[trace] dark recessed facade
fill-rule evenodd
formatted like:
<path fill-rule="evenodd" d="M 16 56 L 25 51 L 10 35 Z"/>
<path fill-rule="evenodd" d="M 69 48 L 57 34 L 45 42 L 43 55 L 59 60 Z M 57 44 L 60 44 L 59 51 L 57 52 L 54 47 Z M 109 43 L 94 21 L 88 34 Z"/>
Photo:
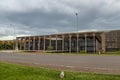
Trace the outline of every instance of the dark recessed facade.
<path fill-rule="evenodd" d="M 41 51 L 45 51 L 49 50 L 54 51 L 73 52 L 82 52 L 82 51 L 95 53 L 101 51 L 103 52 L 116 50 L 120 50 L 120 30 L 113 30 L 111 31 L 101 31 L 85 32 L 75 32 L 67 33 L 55 34 L 47 35 L 37 36 L 33 36 L 17 37 L 16 40 L 16 48 L 17 46 L 19 50 L 38 51 L 36 50 Z"/>

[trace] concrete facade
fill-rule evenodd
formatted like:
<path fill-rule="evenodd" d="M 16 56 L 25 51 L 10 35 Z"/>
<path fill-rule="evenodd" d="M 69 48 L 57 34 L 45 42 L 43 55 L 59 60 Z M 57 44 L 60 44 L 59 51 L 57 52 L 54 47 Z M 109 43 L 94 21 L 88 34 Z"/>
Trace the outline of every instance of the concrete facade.
<path fill-rule="evenodd" d="M 120 30 L 115 30 L 111 31 L 102 31 L 94 32 L 96 31 L 90 32 L 77 32 L 69 33 L 55 34 L 47 35 L 37 36 L 33 36 L 17 37 L 16 40 L 16 46 L 20 45 L 19 46 L 18 49 L 20 50 L 37 51 L 35 50 L 41 51 L 45 51 L 50 50 L 54 51 L 58 52 L 56 51 L 71 52 L 80 52 L 85 51 L 86 53 L 89 52 L 95 53 L 100 51 L 104 52 L 113 50 L 117 50 L 120 49 Z M 53 47 L 50 49 L 48 48 Z"/>

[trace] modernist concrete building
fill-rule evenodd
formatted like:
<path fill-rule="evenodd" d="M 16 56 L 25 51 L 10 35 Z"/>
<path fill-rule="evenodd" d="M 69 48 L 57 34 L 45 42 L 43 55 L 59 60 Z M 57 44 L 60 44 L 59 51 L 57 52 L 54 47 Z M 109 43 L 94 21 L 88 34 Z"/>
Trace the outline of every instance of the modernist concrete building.
<path fill-rule="evenodd" d="M 53 34 L 49 35 L 33 36 L 17 37 L 16 40 L 16 46 L 18 46 L 18 49 L 21 50 L 36 51 L 36 50 L 41 51 L 45 51 L 49 50 L 49 46 L 53 47 L 52 48 L 52 51 L 56 51 L 71 52 L 78 52 L 82 51 L 95 53 L 101 50 L 101 51 L 105 52 L 107 51 L 116 50 L 120 49 L 120 30 L 113 30 L 111 31 L 101 31 L 85 32 L 73 32 L 69 33 Z"/>

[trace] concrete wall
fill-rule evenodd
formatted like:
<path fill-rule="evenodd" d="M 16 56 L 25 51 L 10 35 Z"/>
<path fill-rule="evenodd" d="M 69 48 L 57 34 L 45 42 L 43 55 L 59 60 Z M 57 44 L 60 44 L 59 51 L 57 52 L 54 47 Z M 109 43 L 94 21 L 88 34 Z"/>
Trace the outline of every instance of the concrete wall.
<path fill-rule="evenodd" d="M 116 30 L 114 31 L 110 31 L 106 32 L 106 49 L 107 51 L 111 51 L 120 49 L 120 30 Z"/>

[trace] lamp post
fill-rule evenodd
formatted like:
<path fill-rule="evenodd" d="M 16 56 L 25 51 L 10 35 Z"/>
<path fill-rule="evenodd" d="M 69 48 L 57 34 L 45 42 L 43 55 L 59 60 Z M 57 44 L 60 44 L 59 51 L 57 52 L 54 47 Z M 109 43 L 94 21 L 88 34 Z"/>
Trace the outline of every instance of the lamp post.
<path fill-rule="evenodd" d="M 13 27 L 13 52 L 14 54 L 15 46 L 16 39 L 15 36 L 15 28 L 12 23 L 11 25 L 10 23 L 10 27 Z"/>
<path fill-rule="evenodd" d="M 78 37 L 79 39 L 78 30 L 78 13 L 75 13 L 76 17 L 76 27 L 77 31 L 76 29 L 77 37 L 77 54 L 78 52 Z"/>
<path fill-rule="evenodd" d="M 78 13 L 75 13 L 76 17 L 76 32 L 78 32 Z"/>
<path fill-rule="evenodd" d="M 13 37 L 13 49 L 14 51 L 14 27 L 12 31 L 13 31 L 12 35 Z M 11 27 L 14 25 L 10 24 L 10 28 Z"/>

